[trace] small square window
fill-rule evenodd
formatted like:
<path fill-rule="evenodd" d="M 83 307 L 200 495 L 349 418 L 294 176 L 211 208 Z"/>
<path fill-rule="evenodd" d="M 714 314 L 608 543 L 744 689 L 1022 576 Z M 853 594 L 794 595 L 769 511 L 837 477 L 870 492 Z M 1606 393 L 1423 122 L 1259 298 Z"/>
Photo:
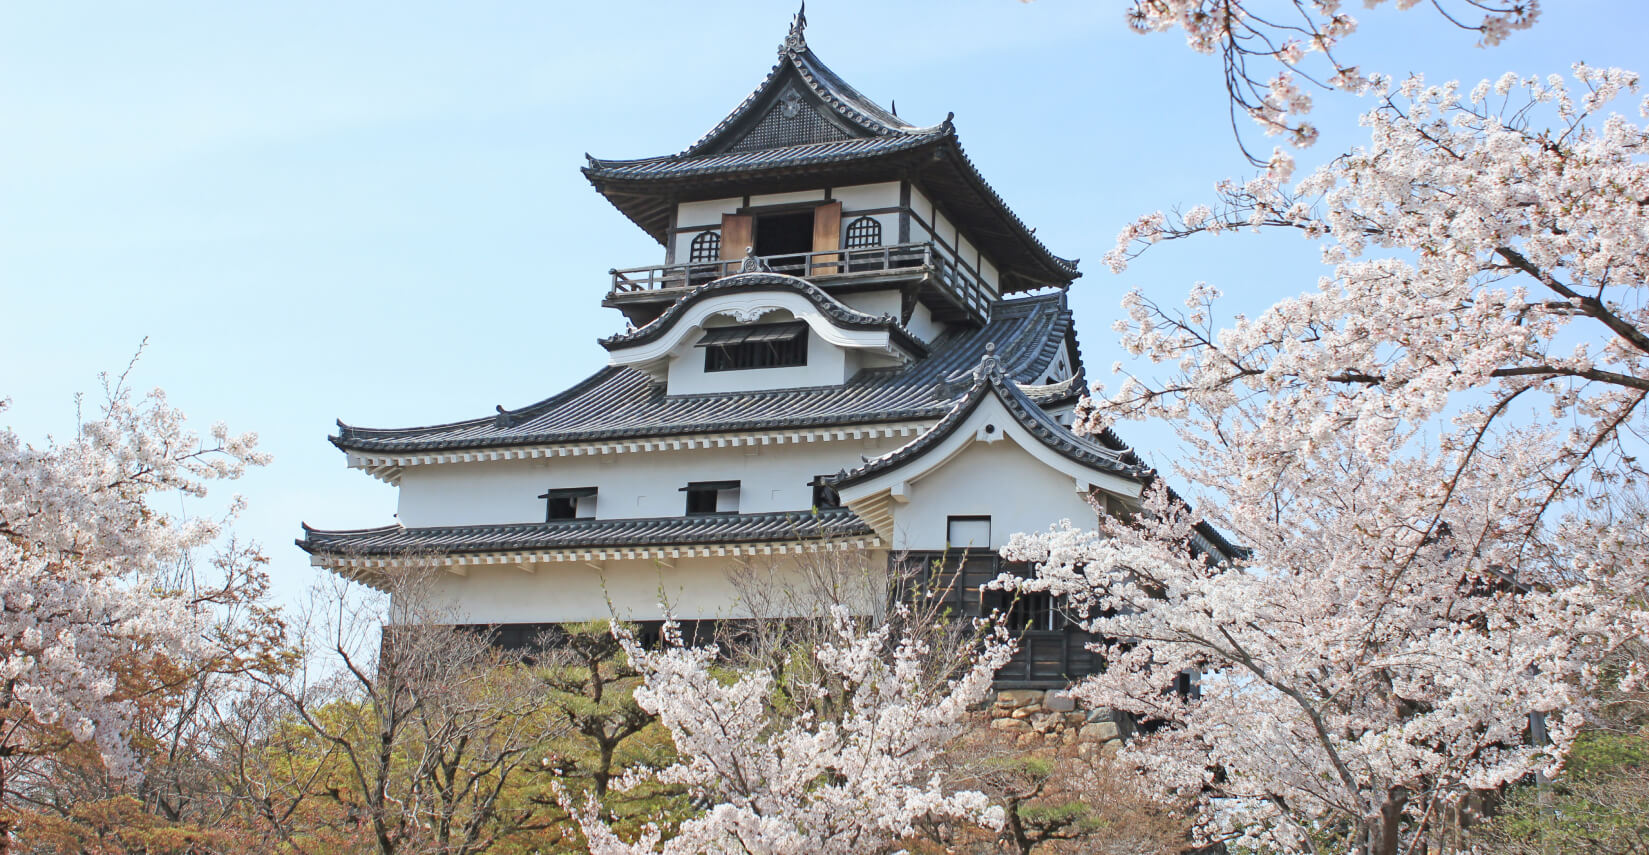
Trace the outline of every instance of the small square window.
<path fill-rule="evenodd" d="M 546 522 L 579 519 L 591 519 L 595 517 L 597 487 L 579 487 L 577 488 L 553 488 L 537 497 L 546 500 Z"/>
<path fill-rule="evenodd" d="M 947 544 L 952 548 L 963 548 L 986 549 L 991 548 L 991 516 L 948 516 L 947 521 Z"/>
<path fill-rule="evenodd" d="M 1036 592 L 1020 592 L 1012 598 L 1005 616 L 1006 628 L 1012 631 L 1041 631 L 1057 629 L 1057 613 L 1054 607 L 1052 595 L 1044 590 Z"/>
<path fill-rule="evenodd" d="M 835 489 L 822 481 L 824 476 L 820 476 L 811 482 L 812 490 L 812 507 L 821 510 L 838 508 L 842 507 L 840 498 Z"/>
<path fill-rule="evenodd" d="M 740 481 L 716 481 L 714 482 L 691 482 L 681 490 L 686 493 L 686 514 L 691 515 L 700 515 L 725 513 L 734 514 L 738 513 Z"/>

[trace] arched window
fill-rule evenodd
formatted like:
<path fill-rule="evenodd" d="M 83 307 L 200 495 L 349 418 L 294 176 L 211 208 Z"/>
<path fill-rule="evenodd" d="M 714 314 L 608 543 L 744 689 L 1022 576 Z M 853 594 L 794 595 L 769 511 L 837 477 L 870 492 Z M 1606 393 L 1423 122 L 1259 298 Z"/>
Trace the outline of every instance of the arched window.
<path fill-rule="evenodd" d="M 689 267 L 688 276 L 689 287 L 695 287 L 718 278 L 721 274 L 719 268 L 721 244 L 721 235 L 719 231 L 703 231 L 692 239 L 689 249 L 689 263 L 694 266 Z"/>
<path fill-rule="evenodd" d="M 854 249 L 866 250 L 882 246 L 882 224 L 872 216 L 862 216 L 850 222 L 845 235 L 845 248 L 851 250 L 847 255 L 849 272 L 885 269 L 886 265 L 885 255 L 881 252 L 850 252 Z"/>
<path fill-rule="evenodd" d="M 719 231 L 705 231 L 696 236 L 690 244 L 690 253 L 689 262 L 694 263 L 716 261 L 720 259 L 721 237 Z"/>
<path fill-rule="evenodd" d="M 882 224 L 874 218 L 869 216 L 861 216 L 850 223 L 846 235 L 845 247 L 849 249 L 859 248 L 878 247 L 882 245 Z"/>

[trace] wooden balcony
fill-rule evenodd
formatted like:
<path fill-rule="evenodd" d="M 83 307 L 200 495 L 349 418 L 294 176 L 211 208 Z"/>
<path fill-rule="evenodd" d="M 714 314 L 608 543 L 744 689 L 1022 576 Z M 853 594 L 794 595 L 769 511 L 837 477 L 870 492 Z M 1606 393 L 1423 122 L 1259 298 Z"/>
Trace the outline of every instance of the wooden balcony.
<path fill-rule="evenodd" d="M 971 269 L 958 265 L 939 253 L 931 243 L 913 243 L 860 249 L 823 251 L 761 258 L 770 271 L 804 278 L 829 291 L 851 286 L 869 286 L 917 281 L 925 286 L 923 290 L 951 304 L 955 314 L 981 323 L 988 318 L 992 292 Z M 612 286 L 604 304 L 626 310 L 646 304 L 669 304 L 694 287 L 740 272 L 744 259 L 663 265 L 611 270 Z"/>

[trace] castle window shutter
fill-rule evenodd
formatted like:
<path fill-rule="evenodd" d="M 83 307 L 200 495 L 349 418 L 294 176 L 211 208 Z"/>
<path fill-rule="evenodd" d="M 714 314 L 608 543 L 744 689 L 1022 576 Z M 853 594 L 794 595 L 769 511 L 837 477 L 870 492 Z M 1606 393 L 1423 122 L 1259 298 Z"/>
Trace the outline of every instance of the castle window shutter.
<path fill-rule="evenodd" d="M 745 255 L 747 250 L 753 246 L 754 238 L 753 217 L 749 215 L 726 214 L 722 215 L 722 229 L 720 251 L 722 260 L 736 263 L 724 265 L 723 275 L 730 275 L 738 272 L 738 263 Z"/>
<path fill-rule="evenodd" d="M 839 249 L 841 245 L 841 222 L 842 202 L 832 201 L 819 206 L 815 210 L 813 236 L 813 253 L 828 252 Z M 815 255 L 811 272 L 816 275 L 828 275 L 841 272 L 837 254 Z"/>

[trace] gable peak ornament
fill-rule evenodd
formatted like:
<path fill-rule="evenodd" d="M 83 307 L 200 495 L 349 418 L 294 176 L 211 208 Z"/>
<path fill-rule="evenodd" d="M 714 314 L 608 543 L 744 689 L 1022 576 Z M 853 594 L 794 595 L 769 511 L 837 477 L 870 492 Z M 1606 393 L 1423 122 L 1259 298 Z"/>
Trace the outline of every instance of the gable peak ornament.
<path fill-rule="evenodd" d="M 805 12 L 805 0 L 803 1 L 792 22 L 784 42 L 784 48 L 790 51 L 800 52 L 807 48 L 804 35 L 806 23 Z"/>
<path fill-rule="evenodd" d="M 780 99 L 780 114 L 787 119 L 795 118 L 800 114 L 802 100 L 800 95 L 793 89 L 787 89 Z"/>

